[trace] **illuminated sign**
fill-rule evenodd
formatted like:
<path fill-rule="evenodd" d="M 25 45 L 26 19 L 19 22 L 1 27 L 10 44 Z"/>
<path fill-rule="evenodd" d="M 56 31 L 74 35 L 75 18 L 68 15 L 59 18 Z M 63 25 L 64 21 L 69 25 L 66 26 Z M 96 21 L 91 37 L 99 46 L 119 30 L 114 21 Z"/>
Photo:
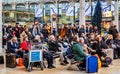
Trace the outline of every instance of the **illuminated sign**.
<path fill-rule="evenodd" d="M 102 17 L 112 17 L 113 16 L 112 11 L 106 11 L 108 12 L 103 12 L 102 15 Z"/>

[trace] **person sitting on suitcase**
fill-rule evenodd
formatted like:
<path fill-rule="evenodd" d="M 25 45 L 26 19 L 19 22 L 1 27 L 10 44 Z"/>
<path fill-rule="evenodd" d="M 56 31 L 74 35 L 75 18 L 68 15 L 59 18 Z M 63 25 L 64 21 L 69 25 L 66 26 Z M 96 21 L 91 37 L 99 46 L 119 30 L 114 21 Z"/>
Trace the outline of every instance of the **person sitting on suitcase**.
<path fill-rule="evenodd" d="M 82 44 L 78 42 L 80 41 L 80 40 L 78 36 L 75 36 L 73 39 L 73 44 L 71 48 L 72 49 L 72 53 L 76 55 L 75 60 L 80 62 L 80 65 L 79 63 L 78 68 L 82 66 L 84 68 L 85 68 L 86 64 L 85 65 L 86 60 L 85 60 L 87 56 L 87 54 L 83 51 Z M 82 61 L 82 65 L 81 64 Z"/>
<path fill-rule="evenodd" d="M 55 68 L 53 65 L 53 57 L 51 53 L 49 51 L 47 46 L 44 46 L 43 53 L 43 58 L 47 59 L 48 67 L 50 69 Z M 36 45 L 39 46 L 43 46 L 43 42 L 42 44 L 41 39 L 39 35 L 38 34 L 35 38 L 34 42 L 35 47 Z M 34 47 L 34 46 L 32 47 L 33 49 Z M 44 45 L 45 45 L 45 44 L 44 43 Z"/>
<path fill-rule="evenodd" d="M 7 45 L 7 49 L 12 53 L 16 54 L 17 59 L 19 57 L 23 57 L 23 53 L 21 48 L 20 50 L 20 44 L 17 39 L 17 37 L 14 37 L 10 40 L 12 41 L 9 41 Z"/>

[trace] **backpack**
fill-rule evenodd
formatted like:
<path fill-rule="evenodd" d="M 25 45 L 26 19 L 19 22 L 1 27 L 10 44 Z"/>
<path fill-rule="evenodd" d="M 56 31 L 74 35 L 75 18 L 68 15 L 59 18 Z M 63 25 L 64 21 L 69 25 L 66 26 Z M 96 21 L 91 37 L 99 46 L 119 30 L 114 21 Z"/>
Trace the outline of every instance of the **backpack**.
<path fill-rule="evenodd" d="M 105 67 L 110 67 L 108 66 L 112 63 L 112 59 L 110 57 L 106 57 L 105 60 L 102 61 L 102 66 Z"/>
<path fill-rule="evenodd" d="M 67 49 L 66 54 L 68 55 L 72 54 L 72 52 L 73 46 L 76 44 L 74 44 L 70 46 L 71 47 Z"/>
<path fill-rule="evenodd" d="M 68 55 L 72 54 L 72 51 L 69 47 L 66 52 L 66 55 Z"/>

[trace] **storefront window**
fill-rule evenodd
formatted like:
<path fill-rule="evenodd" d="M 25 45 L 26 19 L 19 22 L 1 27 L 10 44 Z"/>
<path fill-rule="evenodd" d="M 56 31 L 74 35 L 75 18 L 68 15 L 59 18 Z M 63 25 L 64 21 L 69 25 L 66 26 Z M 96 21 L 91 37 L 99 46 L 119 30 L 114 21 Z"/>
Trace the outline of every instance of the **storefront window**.
<path fill-rule="evenodd" d="M 21 4 L 19 6 L 19 3 L 16 7 L 17 10 L 25 10 L 25 8 L 26 10 L 25 5 Z"/>
<path fill-rule="evenodd" d="M 4 5 L 3 9 L 6 10 L 12 10 L 12 5 L 7 4 L 9 5 Z"/>

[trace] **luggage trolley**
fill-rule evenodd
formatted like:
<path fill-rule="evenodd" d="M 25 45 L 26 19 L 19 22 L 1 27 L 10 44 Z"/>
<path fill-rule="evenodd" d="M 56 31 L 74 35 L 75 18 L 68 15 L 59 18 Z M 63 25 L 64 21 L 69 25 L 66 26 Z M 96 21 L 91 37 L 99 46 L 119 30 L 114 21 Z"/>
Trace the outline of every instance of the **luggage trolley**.
<path fill-rule="evenodd" d="M 27 60 L 28 64 L 27 63 L 28 66 L 26 68 L 27 71 L 29 72 L 33 69 L 31 68 L 37 66 L 37 68 L 41 68 L 42 71 L 44 69 L 43 62 L 43 46 L 42 48 L 38 48 L 36 49 L 35 47 L 35 50 L 29 50 L 29 52 L 27 56 L 28 56 L 28 62 Z M 34 64 L 37 63 L 37 65 Z"/>

